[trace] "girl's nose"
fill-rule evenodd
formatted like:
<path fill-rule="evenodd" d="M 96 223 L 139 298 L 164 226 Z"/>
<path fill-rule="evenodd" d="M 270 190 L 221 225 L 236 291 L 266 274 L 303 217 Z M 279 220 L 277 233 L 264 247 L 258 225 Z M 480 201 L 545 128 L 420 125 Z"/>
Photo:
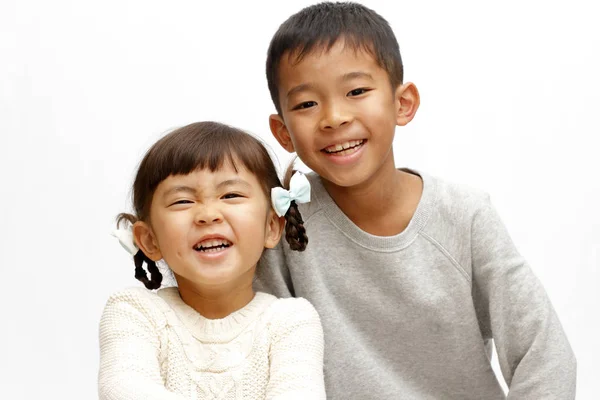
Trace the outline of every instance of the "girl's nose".
<path fill-rule="evenodd" d="M 220 211 L 216 207 L 205 205 L 201 206 L 196 215 L 196 223 L 200 224 L 219 223 L 223 221 L 223 217 Z"/>

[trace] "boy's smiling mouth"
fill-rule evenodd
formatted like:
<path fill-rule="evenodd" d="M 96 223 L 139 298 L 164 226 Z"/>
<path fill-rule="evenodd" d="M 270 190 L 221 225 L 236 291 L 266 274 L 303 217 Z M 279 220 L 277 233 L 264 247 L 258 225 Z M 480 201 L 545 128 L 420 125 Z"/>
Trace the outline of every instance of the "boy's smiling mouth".
<path fill-rule="evenodd" d="M 359 140 L 352 140 L 341 143 L 335 144 L 322 149 L 322 151 L 329 155 L 339 156 L 343 156 L 351 154 L 355 152 L 365 143 L 366 139 L 361 139 Z"/>

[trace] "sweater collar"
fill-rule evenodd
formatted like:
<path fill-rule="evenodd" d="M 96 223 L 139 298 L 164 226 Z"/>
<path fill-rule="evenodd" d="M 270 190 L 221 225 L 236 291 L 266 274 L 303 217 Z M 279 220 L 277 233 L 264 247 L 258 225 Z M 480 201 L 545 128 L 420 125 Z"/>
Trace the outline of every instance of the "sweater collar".
<path fill-rule="evenodd" d="M 323 185 L 319 176 L 314 173 L 309 174 L 309 178 L 311 185 L 313 198 L 318 204 L 318 209 L 322 210 L 331 223 L 339 229 L 344 235 L 357 244 L 363 247 L 373 250 L 387 252 L 400 250 L 410 245 L 427 222 L 433 210 L 436 199 L 436 189 L 435 180 L 427 175 L 413 170 L 403 169 L 405 171 L 420 176 L 423 182 L 423 190 L 421 198 L 413 216 L 409 224 L 404 231 L 396 235 L 390 236 L 378 236 L 367 233 L 354 224 L 341 210 L 333 200 Z"/>
<path fill-rule="evenodd" d="M 223 343 L 228 342 L 236 337 L 242 332 L 263 313 L 272 302 L 277 298 L 267 293 L 257 292 L 254 297 L 247 305 L 240 309 L 221 319 L 209 319 L 203 316 L 183 301 L 180 295 L 177 287 L 170 287 L 159 290 L 158 294 L 170 307 L 174 312 L 178 319 L 196 339 L 204 342 Z"/>

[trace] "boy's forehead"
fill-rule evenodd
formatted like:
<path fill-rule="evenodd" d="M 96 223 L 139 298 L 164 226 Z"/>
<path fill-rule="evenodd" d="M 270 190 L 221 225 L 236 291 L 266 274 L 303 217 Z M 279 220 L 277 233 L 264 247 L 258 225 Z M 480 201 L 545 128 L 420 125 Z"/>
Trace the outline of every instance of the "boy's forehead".
<path fill-rule="evenodd" d="M 372 54 L 364 48 L 348 45 L 343 40 L 339 40 L 330 47 L 323 45 L 316 46 L 308 52 L 303 54 L 298 50 L 285 53 L 280 62 L 279 69 L 279 87 L 284 90 L 311 80 L 317 76 L 342 76 L 354 72 L 367 72 L 371 70 L 380 68 Z"/>

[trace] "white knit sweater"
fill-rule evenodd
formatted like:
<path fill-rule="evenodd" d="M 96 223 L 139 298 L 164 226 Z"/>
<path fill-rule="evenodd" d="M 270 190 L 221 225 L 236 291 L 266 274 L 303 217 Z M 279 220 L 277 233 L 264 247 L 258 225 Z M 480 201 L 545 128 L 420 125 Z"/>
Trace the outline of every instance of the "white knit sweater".
<path fill-rule="evenodd" d="M 132 288 L 114 294 L 107 302 L 100 324 L 100 351 L 99 394 L 100 400 L 142 400 L 220 399 L 224 400 L 247 399 L 325 399 L 323 371 L 323 334 L 319 317 L 312 305 L 304 299 L 280 299 L 259 291 L 248 305 L 224 318 L 216 320 L 207 319 L 183 302 L 176 288 L 168 288 L 153 292 L 140 288 Z"/>

